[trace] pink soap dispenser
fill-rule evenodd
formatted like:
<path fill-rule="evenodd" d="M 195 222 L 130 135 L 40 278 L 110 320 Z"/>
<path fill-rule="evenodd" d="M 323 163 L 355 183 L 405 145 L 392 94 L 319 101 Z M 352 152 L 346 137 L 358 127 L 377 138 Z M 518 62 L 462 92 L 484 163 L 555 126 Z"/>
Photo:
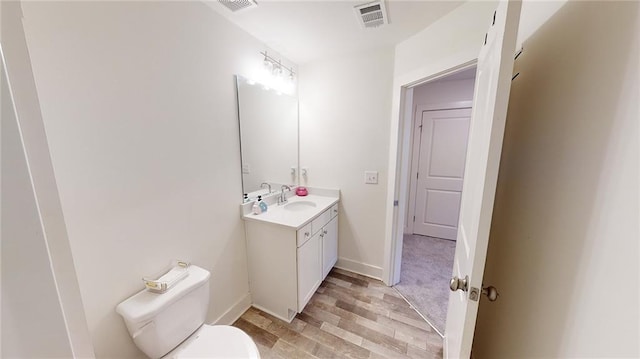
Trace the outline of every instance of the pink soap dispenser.
<path fill-rule="evenodd" d="M 307 188 L 303 187 L 297 187 L 296 190 L 296 195 L 299 196 L 306 196 L 308 195 L 308 191 Z"/>

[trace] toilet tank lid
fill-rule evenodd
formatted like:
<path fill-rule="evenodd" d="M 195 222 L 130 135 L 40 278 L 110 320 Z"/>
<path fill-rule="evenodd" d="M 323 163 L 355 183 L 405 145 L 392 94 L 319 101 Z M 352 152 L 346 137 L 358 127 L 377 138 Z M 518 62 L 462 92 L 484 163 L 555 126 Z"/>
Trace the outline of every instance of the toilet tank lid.
<path fill-rule="evenodd" d="M 147 320 L 157 315 L 159 311 L 195 289 L 200 287 L 206 283 L 209 279 L 210 273 L 206 270 L 192 264 L 188 269 L 189 275 L 184 279 L 166 292 L 161 294 L 155 293 L 145 289 L 130 297 L 121 303 L 116 307 L 116 311 L 128 321 L 135 323 Z"/>

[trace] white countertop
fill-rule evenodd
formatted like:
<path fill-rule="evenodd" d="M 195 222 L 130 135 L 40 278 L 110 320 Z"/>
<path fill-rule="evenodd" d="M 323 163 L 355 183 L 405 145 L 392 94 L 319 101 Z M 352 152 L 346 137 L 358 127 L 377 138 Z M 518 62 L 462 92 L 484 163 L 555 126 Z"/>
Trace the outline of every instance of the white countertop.
<path fill-rule="evenodd" d="M 285 209 L 286 204 L 282 205 L 273 204 L 269 206 L 267 212 L 256 215 L 252 213 L 244 214 L 242 219 L 254 221 L 264 222 L 289 227 L 296 230 L 308 223 L 315 217 L 323 212 L 339 201 L 338 195 L 319 195 L 310 193 L 308 196 L 300 197 L 295 195 L 288 198 L 288 203 L 292 203 L 302 201 L 308 201 L 316 203 L 316 207 L 309 207 L 308 209 L 293 211 Z"/>

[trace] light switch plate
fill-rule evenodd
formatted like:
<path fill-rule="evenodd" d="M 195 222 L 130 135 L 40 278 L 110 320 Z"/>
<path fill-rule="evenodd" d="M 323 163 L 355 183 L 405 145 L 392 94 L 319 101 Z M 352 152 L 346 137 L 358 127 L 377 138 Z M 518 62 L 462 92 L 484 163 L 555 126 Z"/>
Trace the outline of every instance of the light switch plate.
<path fill-rule="evenodd" d="M 365 184 L 378 184 L 378 172 L 376 171 L 365 171 Z"/>

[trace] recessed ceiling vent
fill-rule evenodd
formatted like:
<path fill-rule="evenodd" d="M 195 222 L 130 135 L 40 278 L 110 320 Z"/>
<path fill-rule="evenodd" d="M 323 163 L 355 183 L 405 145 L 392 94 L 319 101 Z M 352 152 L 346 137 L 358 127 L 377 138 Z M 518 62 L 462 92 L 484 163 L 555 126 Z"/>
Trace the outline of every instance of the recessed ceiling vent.
<path fill-rule="evenodd" d="M 220 4 L 221 4 L 232 11 L 232 12 L 236 12 L 247 9 L 255 7 L 258 5 L 256 1 L 252 0 L 218 0 Z"/>
<path fill-rule="evenodd" d="M 355 11 L 359 22 L 364 28 L 375 28 L 388 23 L 388 17 L 386 11 L 385 6 L 383 1 L 375 1 L 360 5 L 355 7 Z"/>

